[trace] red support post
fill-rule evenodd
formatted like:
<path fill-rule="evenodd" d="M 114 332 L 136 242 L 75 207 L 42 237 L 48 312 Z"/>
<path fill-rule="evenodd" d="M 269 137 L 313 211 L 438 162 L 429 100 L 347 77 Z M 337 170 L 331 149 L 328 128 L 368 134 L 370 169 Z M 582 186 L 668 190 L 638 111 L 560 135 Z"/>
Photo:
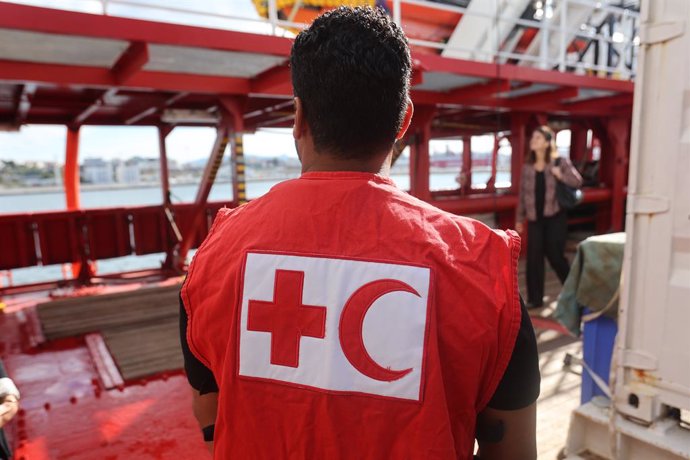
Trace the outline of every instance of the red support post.
<path fill-rule="evenodd" d="M 461 175 L 461 192 L 466 195 L 471 190 L 472 184 L 472 157 L 471 136 L 466 136 L 462 138 L 463 142 L 463 153 Z"/>
<path fill-rule="evenodd" d="M 240 97 L 231 97 L 223 97 L 220 101 L 224 108 L 232 117 L 233 129 L 233 133 L 231 141 L 232 175 L 233 199 L 238 206 L 247 203 L 245 174 L 246 168 L 243 145 L 244 119 L 243 115 L 247 104 L 247 99 Z"/>
<path fill-rule="evenodd" d="M 63 181 L 64 185 L 67 210 L 77 210 L 81 208 L 80 203 L 80 176 L 78 159 L 79 153 L 79 143 L 80 131 L 79 127 L 68 127 L 66 141 L 66 156 Z M 78 279 L 82 284 L 87 284 L 94 273 L 83 251 L 81 251 L 80 256 L 81 260 L 72 262 L 72 273 L 73 277 Z M 83 235 L 77 237 L 81 239 Z"/>
<path fill-rule="evenodd" d="M 79 128 L 68 127 L 67 131 L 66 146 L 66 156 L 63 181 L 65 190 L 66 206 L 67 210 L 75 210 L 80 209 L 80 179 L 78 159 L 79 145 Z"/>
<path fill-rule="evenodd" d="M 571 127 L 570 159 L 576 166 L 585 162 L 588 160 L 587 149 L 587 130 L 585 126 L 579 123 L 573 123 Z"/>
<path fill-rule="evenodd" d="M 169 172 L 167 154 L 166 138 L 175 127 L 171 125 L 158 125 L 159 148 L 160 170 L 161 187 L 163 202 L 163 209 L 169 225 L 166 229 L 168 237 L 165 247 L 166 249 L 166 258 L 163 264 L 163 269 L 175 269 L 175 254 L 182 239 L 171 208 L 171 201 L 169 179 Z"/>
<path fill-rule="evenodd" d="M 195 199 L 191 225 L 183 238 L 178 251 L 175 268 L 183 271 L 186 260 L 186 257 L 193 243 L 199 227 L 202 223 L 202 219 L 211 189 L 213 185 L 226 148 L 229 141 L 229 128 L 228 123 L 222 122 L 217 129 L 217 136 L 208 161 Z"/>
<path fill-rule="evenodd" d="M 194 203 L 194 211 L 192 215 L 192 221 L 187 232 L 183 237 L 179 248 L 175 265 L 180 270 L 184 269 L 187 254 L 192 245 L 199 227 L 203 223 L 202 218 L 205 212 L 206 205 L 226 148 L 230 140 L 230 132 L 242 132 L 244 128 L 243 121 L 243 115 L 246 104 L 246 98 L 222 97 L 220 101 L 221 123 L 217 130 L 217 137 L 203 175 Z"/>
<path fill-rule="evenodd" d="M 499 147 L 499 137 L 495 132 L 494 137 L 494 143 L 492 152 L 491 165 L 491 174 L 486 184 L 486 192 L 495 192 L 495 185 L 497 170 L 497 159 Z"/>
<path fill-rule="evenodd" d="M 519 192 L 522 166 L 527 152 L 527 141 L 526 136 L 527 120 L 527 116 L 520 113 L 512 114 L 511 121 L 511 131 L 509 136 L 509 140 L 511 144 L 511 193 L 516 194 Z"/>
<path fill-rule="evenodd" d="M 613 163 L 611 172 L 612 178 L 611 186 L 613 193 L 611 207 L 611 221 L 610 225 L 611 231 L 622 231 L 624 226 L 625 206 L 629 157 L 629 149 L 631 121 L 625 118 L 614 118 L 607 121 L 607 128 Z"/>
<path fill-rule="evenodd" d="M 410 175 L 410 193 L 414 196 L 425 201 L 431 201 L 430 182 L 430 161 L 429 142 L 431 139 L 431 125 L 436 109 L 432 106 L 417 106 L 415 110 L 413 125 L 414 141 L 411 150 Z"/>
<path fill-rule="evenodd" d="M 169 179 L 169 172 L 167 154 L 166 139 L 174 127 L 169 125 L 158 126 L 159 144 L 160 173 L 162 193 L 163 195 L 163 203 L 165 207 L 171 205 Z"/>

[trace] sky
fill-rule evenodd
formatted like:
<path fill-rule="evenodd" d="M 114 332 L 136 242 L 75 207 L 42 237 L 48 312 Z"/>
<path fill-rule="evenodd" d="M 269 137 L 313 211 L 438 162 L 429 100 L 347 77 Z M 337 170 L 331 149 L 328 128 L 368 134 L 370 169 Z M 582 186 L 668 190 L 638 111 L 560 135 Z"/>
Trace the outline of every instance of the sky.
<path fill-rule="evenodd" d="M 118 127 L 84 126 L 80 136 L 80 159 L 98 157 L 106 159 L 129 158 L 135 156 L 158 157 L 158 139 L 155 127 Z M 0 132 L 0 160 L 64 162 L 66 130 L 65 126 L 45 126 L 29 125 L 16 132 Z M 108 14 L 205 26 L 261 32 L 262 26 L 268 34 L 267 24 L 169 11 L 157 10 L 120 5 L 117 0 L 108 0 Z M 182 163 L 208 157 L 216 135 L 212 128 L 195 128 L 181 127 L 175 129 L 167 138 L 168 158 Z M 247 18 L 259 18 L 250 0 L 136 0 L 136 3 Z M 260 156 L 296 155 L 290 129 L 272 129 L 245 135 L 245 154 Z M 15 3 L 70 9 L 78 11 L 101 14 L 102 10 L 102 0 L 14 0 Z M 493 143 L 489 136 L 473 141 L 473 150 L 490 151 Z M 431 149 L 445 150 L 443 143 L 436 142 Z M 569 139 L 559 136 L 559 145 L 569 143 Z M 458 151 L 460 146 L 453 146 L 453 150 Z"/>

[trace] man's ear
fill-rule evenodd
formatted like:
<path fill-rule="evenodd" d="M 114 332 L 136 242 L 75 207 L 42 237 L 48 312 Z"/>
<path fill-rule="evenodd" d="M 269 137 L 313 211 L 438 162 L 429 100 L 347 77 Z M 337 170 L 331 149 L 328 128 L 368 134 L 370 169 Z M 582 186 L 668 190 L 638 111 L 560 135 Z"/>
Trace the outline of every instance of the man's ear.
<path fill-rule="evenodd" d="M 408 97 L 407 102 L 407 106 L 404 119 L 400 129 L 396 136 L 396 141 L 402 139 L 406 133 L 411 123 L 414 111 L 414 106 L 411 100 Z"/>
<path fill-rule="evenodd" d="M 294 98 L 295 109 L 295 113 L 293 129 L 293 136 L 296 141 L 303 137 L 307 128 L 306 120 L 304 116 L 304 112 L 301 99 L 298 97 Z"/>

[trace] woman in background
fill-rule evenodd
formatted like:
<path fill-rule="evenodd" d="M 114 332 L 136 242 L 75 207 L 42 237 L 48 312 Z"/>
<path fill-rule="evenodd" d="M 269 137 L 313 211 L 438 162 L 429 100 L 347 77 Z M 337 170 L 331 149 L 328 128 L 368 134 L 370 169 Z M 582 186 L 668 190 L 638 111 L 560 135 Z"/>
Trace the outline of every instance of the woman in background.
<path fill-rule="evenodd" d="M 1 361 L 0 362 L 0 460 L 5 460 L 11 458 L 11 452 L 2 428 L 17 414 L 19 407 L 19 392 L 13 382 L 8 376 Z"/>
<path fill-rule="evenodd" d="M 564 255 L 567 229 L 567 218 L 565 210 L 561 209 L 556 196 L 557 181 L 561 181 L 570 186 L 578 188 L 582 186 L 582 178 L 568 158 L 562 158 L 557 161 L 558 153 L 556 148 L 554 132 L 547 126 L 541 126 L 533 132 L 530 142 L 530 151 L 521 172 L 521 181 L 516 219 L 516 230 L 522 234 L 524 230 L 523 220 L 527 219 L 527 291 L 528 307 L 534 308 L 543 306 L 544 288 L 544 255 L 548 260 L 562 284 L 568 276 L 569 264 Z"/>

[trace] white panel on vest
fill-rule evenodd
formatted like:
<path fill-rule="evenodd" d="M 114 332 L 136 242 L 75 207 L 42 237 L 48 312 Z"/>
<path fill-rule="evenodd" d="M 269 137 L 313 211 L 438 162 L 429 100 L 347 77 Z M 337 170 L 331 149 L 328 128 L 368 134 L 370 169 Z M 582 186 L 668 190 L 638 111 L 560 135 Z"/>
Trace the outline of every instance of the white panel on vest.
<path fill-rule="evenodd" d="M 430 269 L 425 267 L 344 259 L 250 252 L 246 258 L 242 291 L 239 343 L 239 375 L 332 392 L 359 393 L 418 401 L 421 397 L 429 307 Z"/>

